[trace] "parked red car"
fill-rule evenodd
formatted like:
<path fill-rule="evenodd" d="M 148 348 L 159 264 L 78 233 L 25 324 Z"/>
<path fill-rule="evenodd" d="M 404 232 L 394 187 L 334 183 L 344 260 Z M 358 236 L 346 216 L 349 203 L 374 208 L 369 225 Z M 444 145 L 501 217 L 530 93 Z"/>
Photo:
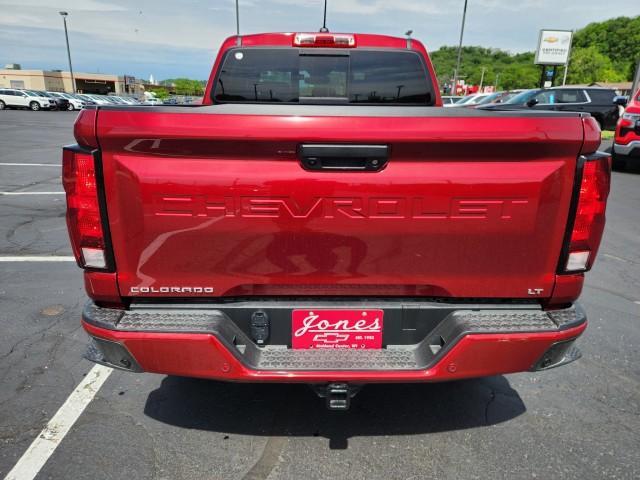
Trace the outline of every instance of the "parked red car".
<path fill-rule="evenodd" d="M 626 108 L 617 125 L 613 150 L 613 156 L 615 164 L 623 167 L 640 164 L 640 89 L 630 100 Z"/>
<path fill-rule="evenodd" d="M 228 38 L 214 63 L 202 105 L 144 109 L 122 105 L 89 107 L 81 112 L 75 125 L 76 144 L 63 149 L 68 225 L 73 248 L 90 298 L 81 323 L 92 339 L 90 359 L 120 369 L 233 381 L 310 383 L 332 409 L 347 409 L 351 398 L 364 383 L 441 381 L 551 368 L 579 358 L 573 343 L 586 327 L 586 315 L 576 302 L 597 253 L 603 231 L 610 173 L 610 156 L 598 152 L 600 129 L 588 113 L 444 109 L 428 53 L 418 40 L 366 34 L 276 33 Z"/>

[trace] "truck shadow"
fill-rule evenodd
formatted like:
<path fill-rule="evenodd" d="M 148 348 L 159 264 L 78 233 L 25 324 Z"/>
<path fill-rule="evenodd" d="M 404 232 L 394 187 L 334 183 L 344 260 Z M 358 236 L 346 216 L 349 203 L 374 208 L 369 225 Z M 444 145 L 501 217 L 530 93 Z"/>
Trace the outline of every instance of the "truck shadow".
<path fill-rule="evenodd" d="M 330 449 L 347 449 L 349 438 L 362 436 L 426 434 L 493 425 L 515 418 L 525 412 L 526 408 L 520 397 L 503 376 L 434 384 L 367 385 L 352 401 L 351 411 L 345 412 L 332 412 L 325 409 L 324 400 L 317 397 L 306 384 L 237 384 L 166 376 L 158 389 L 150 393 L 144 411 L 147 416 L 169 425 L 221 433 L 278 437 L 306 437 L 317 436 L 328 438 Z"/>

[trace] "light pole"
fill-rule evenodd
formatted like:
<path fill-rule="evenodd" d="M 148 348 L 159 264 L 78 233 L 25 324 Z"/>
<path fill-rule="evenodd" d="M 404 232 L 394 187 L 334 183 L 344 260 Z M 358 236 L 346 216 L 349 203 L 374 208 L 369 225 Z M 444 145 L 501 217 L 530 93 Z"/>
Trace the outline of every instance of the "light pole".
<path fill-rule="evenodd" d="M 479 92 L 481 93 L 483 87 L 484 79 L 486 68 L 487 67 L 482 67 L 482 71 L 479 88 Z"/>
<path fill-rule="evenodd" d="M 239 0 L 236 0 L 235 4 L 236 12 L 236 31 L 238 38 L 240 34 L 239 17 Z"/>
<path fill-rule="evenodd" d="M 72 66 L 70 51 L 68 35 L 66 19 L 68 12 L 64 11 L 60 11 L 59 13 L 63 18 L 64 27 L 66 43 L 68 58 L 70 73 L 72 85 L 72 93 L 76 94 L 76 86 Z"/>
<path fill-rule="evenodd" d="M 458 51 L 456 66 L 454 73 L 453 85 L 454 91 L 453 95 L 457 95 L 457 85 L 458 75 L 460 67 L 462 48 L 463 36 L 465 24 L 467 8 L 468 0 L 465 0 L 464 5 L 462 21 L 460 35 Z"/>

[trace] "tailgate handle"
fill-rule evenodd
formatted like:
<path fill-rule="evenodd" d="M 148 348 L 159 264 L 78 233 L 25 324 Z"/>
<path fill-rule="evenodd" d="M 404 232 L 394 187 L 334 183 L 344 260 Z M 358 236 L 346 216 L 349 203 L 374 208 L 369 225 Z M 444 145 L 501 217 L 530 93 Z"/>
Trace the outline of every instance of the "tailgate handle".
<path fill-rule="evenodd" d="M 378 171 L 385 167 L 388 160 L 388 146 L 384 145 L 329 145 L 308 144 L 304 145 L 300 145 L 298 152 L 301 163 L 304 169 L 314 171 Z"/>

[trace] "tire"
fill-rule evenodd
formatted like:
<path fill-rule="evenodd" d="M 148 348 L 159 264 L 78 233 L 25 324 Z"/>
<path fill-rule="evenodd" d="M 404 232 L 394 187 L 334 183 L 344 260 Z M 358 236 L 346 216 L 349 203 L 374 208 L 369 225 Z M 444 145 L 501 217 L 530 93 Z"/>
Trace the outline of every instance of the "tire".
<path fill-rule="evenodd" d="M 67 111 L 74 111 L 75 109 L 74 105 L 71 103 L 69 103 L 67 107 Z"/>
<path fill-rule="evenodd" d="M 29 108 L 33 111 L 37 111 L 41 110 L 41 107 L 39 103 L 35 101 L 33 101 L 29 104 Z"/>
<path fill-rule="evenodd" d="M 2 110 L 6 109 L 6 105 L 4 101 L 0 100 L 0 110 Z"/>
<path fill-rule="evenodd" d="M 612 152 L 612 168 L 615 170 L 627 170 L 629 165 L 627 159 L 623 156 L 619 155 L 614 152 Z"/>

